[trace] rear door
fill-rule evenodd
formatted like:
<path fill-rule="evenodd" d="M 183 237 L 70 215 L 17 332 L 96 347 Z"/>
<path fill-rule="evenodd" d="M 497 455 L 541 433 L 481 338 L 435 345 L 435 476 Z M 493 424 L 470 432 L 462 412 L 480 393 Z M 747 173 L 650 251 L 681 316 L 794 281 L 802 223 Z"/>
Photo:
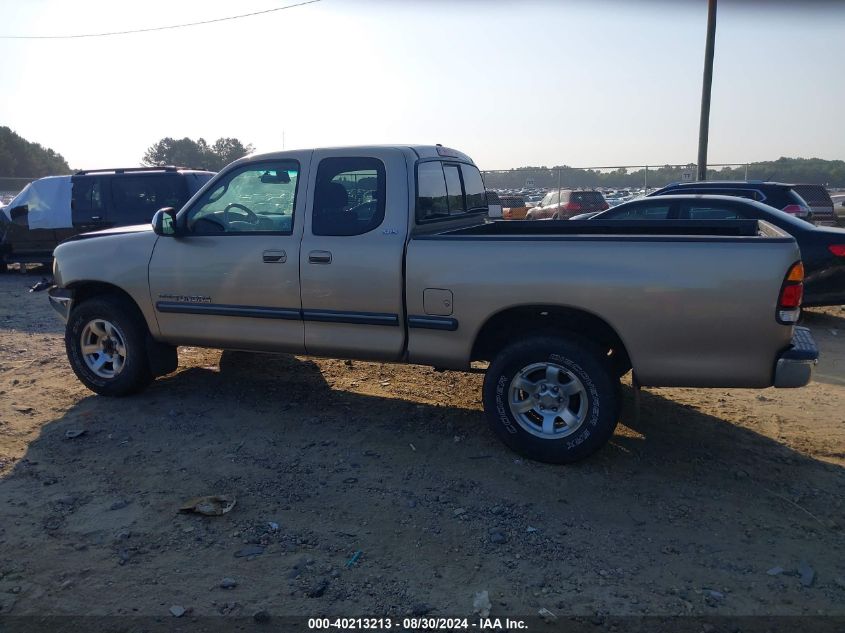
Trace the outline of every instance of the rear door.
<path fill-rule="evenodd" d="M 96 175 L 81 175 L 72 177 L 72 187 L 71 206 L 73 227 L 65 229 L 56 229 L 56 236 L 58 242 L 77 234 L 109 228 L 106 218 L 107 197 L 109 192 L 107 178 Z"/>
<path fill-rule="evenodd" d="M 403 295 L 403 261 L 409 214 L 408 169 L 403 152 L 397 149 L 378 148 L 365 151 L 352 149 L 315 152 L 308 190 L 313 193 L 300 254 L 301 297 L 305 330 L 305 346 L 308 354 L 340 356 L 368 359 L 397 360 L 403 352 L 405 343 Z"/>

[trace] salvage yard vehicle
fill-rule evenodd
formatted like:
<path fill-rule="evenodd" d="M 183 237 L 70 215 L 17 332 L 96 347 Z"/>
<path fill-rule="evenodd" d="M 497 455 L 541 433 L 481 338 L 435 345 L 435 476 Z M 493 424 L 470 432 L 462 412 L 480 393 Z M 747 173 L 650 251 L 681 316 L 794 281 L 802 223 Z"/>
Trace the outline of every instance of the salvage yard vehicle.
<path fill-rule="evenodd" d="M 551 219 L 555 220 L 562 219 L 569 219 L 574 215 L 593 211 L 598 212 L 610 208 L 601 192 L 593 190 L 582 190 L 564 189 L 560 191 L 556 190 L 548 193 L 539 204 L 529 210 L 525 217 L 529 220 Z"/>
<path fill-rule="evenodd" d="M 77 171 L 73 175 L 45 177 L 29 183 L 0 213 L 0 266 L 10 263 L 49 263 L 52 259 L 52 251 L 63 240 L 81 233 L 119 226 L 133 225 L 150 221 L 155 211 L 164 206 L 181 206 L 213 176 L 213 172 L 169 167 L 143 167 Z"/>
<path fill-rule="evenodd" d="M 709 220 L 750 219 L 768 222 L 794 237 L 799 247 L 805 272 L 803 306 L 845 305 L 845 230 L 839 228 L 816 226 L 770 206 L 742 197 L 716 195 L 676 195 L 672 191 L 670 195 L 652 196 L 623 204 L 585 219 L 606 220 Z"/>
<path fill-rule="evenodd" d="M 808 383 L 818 352 L 808 330 L 794 327 L 800 313 L 803 273 L 795 240 L 769 224 L 753 220 L 701 222 L 485 222 L 488 206 L 481 174 L 467 155 L 441 146 L 380 146 L 288 151 L 249 157 L 230 164 L 179 210 L 160 209 L 149 226 L 112 229 L 75 237 L 56 248 L 51 303 L 67 322 L 65 340 L 68 359 L 79 380 L 99 395 L 118 396 L 136 392 L 177 367 L 177 346 L 184 345 L 428 365 L 441 370 L 478 371 L 487 361 L 482 397 L 490 427 L 507 445 L 530 458 L 555 463 L 573 462 L 594 452 L 612 436 L 621 410 L 620 377 L 632 368 L 634 386 L 743 387 L 799 387 Z"/>
<path fill-rule="evenodd" d="M 809 205 L 796 190 L 794 185 L 764 181 L 750 180 L 748 181 L 724 181 L 680 182 L 672 183 L 649 194 L 651 196 L 678 194 L 700 194 L 734 196 L 746 198 L 760 202 L 813 224 L 813 214 Z"/>

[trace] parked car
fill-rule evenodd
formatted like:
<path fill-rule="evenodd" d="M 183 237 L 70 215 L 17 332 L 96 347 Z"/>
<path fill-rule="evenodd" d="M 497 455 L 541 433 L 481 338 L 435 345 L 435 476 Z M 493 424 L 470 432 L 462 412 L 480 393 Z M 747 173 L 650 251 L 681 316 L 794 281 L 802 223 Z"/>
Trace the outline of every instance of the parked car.
<path fill-rule="evenodd" d="M 80 380 L 97 394 L 119 396 L 134 392 L 177 367 L 177 345 L 188 345 L 418 364 L 469 372 L 472 361 L 488 361 L 482 399 L 490 426 L 507 445 L 533 459 L 561 463 L 581 459 L 601 447 L 612 435 L 620 411 L 619 377 L 633 367 L 635 384 L 710 387 L 795 387 L 807 384 L 818 353 L 808 330 L 793 327 L 799 315 L 802 273 L 796 240 L 774 227 L 757 221 L 688 223 L 552 222 L 485 222 L 488 211 L 482 177 L 470 157 L 443 146 L 368 146 L 290 151 L 247 157 L 229 165 L 180 210 L 161 209 L 149 225 L 90 233 L 64 242 L 56 249 L 51 303 L 67 321 L 65 340 L 69 363 Z M 351 212 L 366 203 L 367 215 Z"/>
<path fill-rule="evenodd" d="M 823 226 L 835 226 L 838 224 L 833 202 L 825 186 L 818 184 L 795 184 L 791 186 L 795 192 L 803 198 L 810 208 L 812 220 L 815 224 Z"/>
<path fill-rule="evenodd" d="M 781 183 L 758 181 L 703 181 L 701 182 L 685 182 L 673 183 L 653 192 L 648 196 L 655 196 L 675 193 L 684 194 L 700 194 L 736 196 L 746 198 L 760 202 L 812 223 L 812 212 L 809 205 L 795 190 L 793 185 Z"/>
<path fill-rule="evenodd" d="M 507 220 L 521 220 L 525 219 L 528 209 L 524 198 L 520 196 L 500 196 L 500 200 L 503 208 L 503 218 Z"/>
<path fill-rule="evenodd" d="M 113 227 L 148 223 L 157 209 L 167 206 L 180 207 L 213 176 L 213 172 L 167 167 L 157 168 L 134 168 L 79 171 L 70 176 L 58 176 L 42 178 L 27 185 L 0 213 L 0 267 L 10 263 L 50 263 L 54 248 L 63 240 L 81 233 Z"/>
<path fill-rule="evenodd" d="M 529 210 L 526 216 L 527 220 L 552 219 L 567 219 L 578 213 L 594 211 L 600 211 L 610 208 L 600 191 L 591 190 L 568 189 L 550 191 L 538 205 Z"/>
<path fill-rule="evenodd" d="M 747 219 L 761 220 L 771 223 L 794 237 L 799 246 L 806 275 L 805 279 L 804 306 L 845 305 L 845 229 L 828 227 L 818 227 L 767 205 L 748 199 L 732 196 L 687 194 L 654 196 L 632 201 L 592 216 L 593 220 L 712 220 Z"/>

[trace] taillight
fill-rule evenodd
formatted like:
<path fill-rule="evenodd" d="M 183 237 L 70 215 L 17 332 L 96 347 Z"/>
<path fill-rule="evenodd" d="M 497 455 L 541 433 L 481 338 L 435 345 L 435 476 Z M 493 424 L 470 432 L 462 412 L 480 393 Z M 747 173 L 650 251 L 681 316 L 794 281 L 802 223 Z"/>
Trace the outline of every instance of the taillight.
<path fill-rule="evenodd" d="M 610 208 L 608 203 L 607 202 L 603 202 L 601 206 L 601 211 L 606 210 Z"/>
<path fill-rule="evenodd" d="M 581 211 L 581 207 L 580 203 L 574 202 L 568 202 L 564 207 L 565 210 L 570 211 L 576 212 L 577 211 Z"/>
<path fill-rule="evenodd" d="M 845 244 L 839 244 L 837 245 L 829 245 L 828 250 L 834 255 L 838 257 L 845 257 Z"/>
<path fill-rule="evenodd" d="M 798 204 L 791 204 L 786 206 L 782 210 L 787 213 L 794 215 L 806 215 L 810 210 Z"/>
<path fill-rule="evenodd" d="M 804 273 L 803 264 L 799 261 L 791 266 L 786 276 L 782 285 L 778 301 L 778 306 L 776 316 L 777 323 L 786 324 L 793 324 L 798 321 L 800 314 L 800 308 L 803 296 L 803 287 Z"/>

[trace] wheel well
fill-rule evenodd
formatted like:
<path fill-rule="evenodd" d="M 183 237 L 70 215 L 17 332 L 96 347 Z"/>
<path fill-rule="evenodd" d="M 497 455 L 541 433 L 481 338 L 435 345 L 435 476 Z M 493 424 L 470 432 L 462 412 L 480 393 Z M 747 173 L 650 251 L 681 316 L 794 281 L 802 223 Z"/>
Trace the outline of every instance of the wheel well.
<path fill-rule="evenodd" d="M 68 284 L 67 288 L 74 290 L 74 295 L 73 304 L 78 305 L 87 300 L 97 296 L 108 295 L 116 295 L 121 297 L 134 307 L 140 317 L 146 322 L 140 308 L 132 297 L 124 290 L 117 286 L 105 282 L 83 281 Z"/>
<path fill-rule="evenodd" d="M 623 342 L 617 333 L 606 321 L 591 313 L 578 309 L 559 306 L 532 305 L 511 308 L 495 314 L 486 321 L 476 337 L 472 351 L 472 360 L 491 361 L 499 350 L 521 337 L 537 334 L 578 334 L 602 346 L 614 360 L 622 375 L 631 368 L 631 361 Z"/>

